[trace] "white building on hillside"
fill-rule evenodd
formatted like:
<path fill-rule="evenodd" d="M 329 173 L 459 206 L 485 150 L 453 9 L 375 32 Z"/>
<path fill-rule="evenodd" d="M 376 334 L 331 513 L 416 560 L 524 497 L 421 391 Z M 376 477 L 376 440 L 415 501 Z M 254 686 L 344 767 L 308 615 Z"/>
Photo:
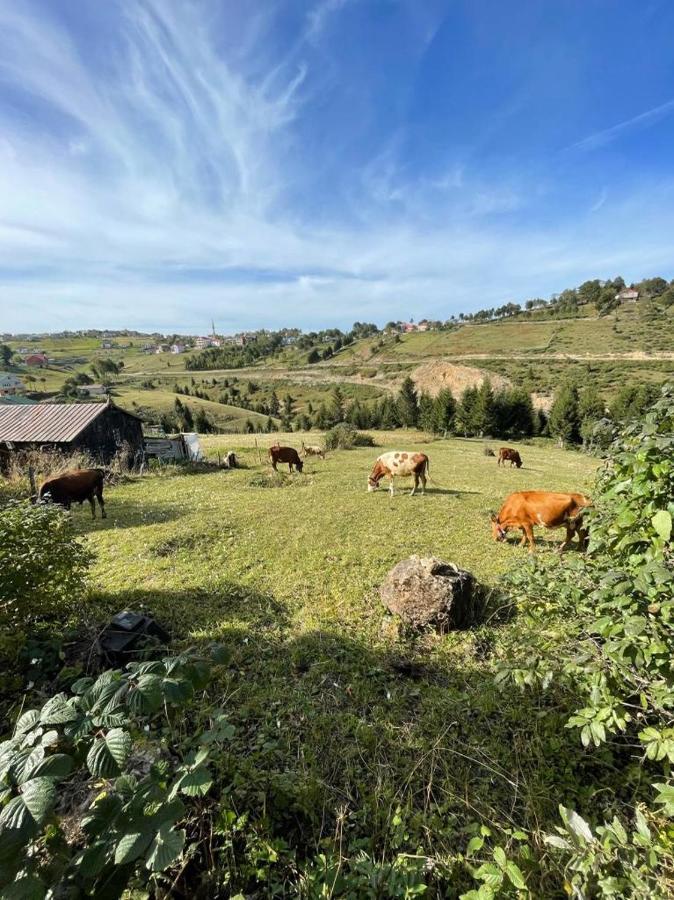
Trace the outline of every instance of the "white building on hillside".
<path fill-rule="evenodd" d="M 23 393 L 25 390 L 25 386 L 19 377 L 13 373 L 0 372 L 0 395 L 13 395 L 19 393 Z"/>

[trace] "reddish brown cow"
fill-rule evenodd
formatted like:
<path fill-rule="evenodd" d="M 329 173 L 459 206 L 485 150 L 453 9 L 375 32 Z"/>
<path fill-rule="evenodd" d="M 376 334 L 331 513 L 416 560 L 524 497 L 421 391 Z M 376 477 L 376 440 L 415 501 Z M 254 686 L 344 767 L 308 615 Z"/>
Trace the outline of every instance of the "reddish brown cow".
<path fill-rule="evenodd" d="M 58 476 L 46 480 L 39 489 L 39 500 L 49 500 L 70 510 L 72 503 L 76 502 L 82 504 L 86 499 L 91 504 L 92 518 L 96 519 L 95 508 L 95 498 L 97 499 L 101 510 L 101 517 L 106 518 L 103 496 L 104 471 L 100 469 L 82 469 L 68 471 Z"/>
<path fill-rule="evenodd" d="M 269 457 L 273 468 L 276 472 L 278 462 L 288 463 L 291 474 L 294 466 L 301 474 L 303 467 L 303 463 L 297 451 L 291 447 L 283 447 L 276 444 L 269 449 Z"/>
<path fill-rule="evenodd" d="M 512 448 L 502 447 L 499 451 L 497 465 L 505 464 L 506 460 L 511 462 L 511 468 L 514 464 L 517 468 L 522 468 L 522 461 L 519 452 Z"/>
<path fill-rule="evenodd" d="M 530 553 L 534 550 L 533 526 L 541 525 L 547 528 L 566 526 L 566 537 L 560 548 L 560 552 L 569 546 L 574 535 L 578 536 L 580 549 L 584 548 L 587 541 L 587 529 L 583 526 L 582 511 L 592 503 L 581 493 L 561 493 L 541 491 L 523 491 L 509 495 L 498 514 L 491 515 L 492 531 L 495 540 L 502 541 L 506 539 L 507 531 L 513 528 L 520 528 L 523 534 L 521 546 L 529 542 Z"/>
<path fill-rule="evenodd" d="M 375 491 L 379 486 L 380 481 L 386 476 L 389 480 L 389 492 L 392 497 L 394 492 L 393 481 L 395 477 L 414 477 L 414 485 L 411 492 L 413 496 L 421 480 L 422 492 L 424 494 L 429 467 L 429 459 L 425 453 L 411 453 L 399 451 L 390 451 L 378 457 L 368 479 L 368 491 Z"/>

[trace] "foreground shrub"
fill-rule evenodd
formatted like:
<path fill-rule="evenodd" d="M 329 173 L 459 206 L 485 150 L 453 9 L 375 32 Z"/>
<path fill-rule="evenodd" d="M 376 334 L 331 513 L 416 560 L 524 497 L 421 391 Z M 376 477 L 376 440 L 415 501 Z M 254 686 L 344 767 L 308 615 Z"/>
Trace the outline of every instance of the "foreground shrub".
<path fill-rule="evenodd" d="M 81 601 L 84 591 L 86 574 L 94 556 L 73 534 L 69 516 L 59 507 L 49 504 L 32 505 L 27 502 L 11 502 L 0 511 L 0 626 L 10 629 L 29 624 L 38 620 L 59 619 L 74 609 Z"/>
<path fill-rule="evenodd" d="M 575 893 L 580 896 L 666 897 L 674 887 L 674 852 L 671 828 L 665 821 L 674 815 L 674 782 L 671 776 L 674 750 L 674 550 L 672 543 L 674 509 L 674 385 L 666 387 L 642 424 L 629 426 L 611 448 L 610 459 L 597 480 L 589 557 L 517 573 L 509 582 L 527 610 L 528 625 L 514 657 L 497 676 L 503 682 L 511 678 L 521 686 L 563 684 L 577 699 L 578 708 L 566 727 L 578 730 L 580 743 L 606 761 L 608 753 L 616 760 L 616 776 L 600 806 L 608 821 L 593 827 L 575 812 L 562 809 L 563 826 L 547 840 L 564 857 Z"/>
<path fill-rule="evenodd" d="M 86 677 L 72 684 L 73 695 L 56 694 L 39 709 L 28 710 L 19 718 L 12 737 L 0 745 L 0 886 L 3 897 L 88 896 L 119 898 L 128 887 L 140 889 L 149 884 L 160 885 L 161 873 L 174 866 L 183 855 L 188 833 L 198 831 L 197 809 L 189 807 L 210 791 L 212 780 L 208 765 L 209 747 L 227 739 L 233 731 L 219 711 L 211 715 L 211 727 L 197 738 L 184 728 L 185 710 L 209 680 L 211 660 L 187 654 L 158 661 L 129 664 L 126 671 L 108 670 L 95 680 Z"/>
<path fill-rule="evenodd" d="M 359 446 L 368 447 L 375 446 L 375 442 L 372 436 L 366 433 L 360 432 L 352 425 L 348 423 L 340 423 L 332 428 L 325 434 L 324 445 L 326 450 L 345 449 L 352 449 Z"/>

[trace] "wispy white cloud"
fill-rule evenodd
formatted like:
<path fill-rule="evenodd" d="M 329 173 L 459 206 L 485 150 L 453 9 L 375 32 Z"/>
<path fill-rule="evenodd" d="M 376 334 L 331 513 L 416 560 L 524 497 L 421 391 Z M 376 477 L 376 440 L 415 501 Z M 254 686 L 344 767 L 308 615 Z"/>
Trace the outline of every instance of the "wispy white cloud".
<path fill-rule="evenodd" d="M 608 198 L 608 192 L 606 188 L 607 187 L 603 187 L 596 201 L 592 204 L 590 208 L 590 212 L 592 213 L 596 212 L 602 208 L 606 202 Z"/>
<path fill-rule="evenodd" d="M 649 127 L 674 112 L 674 100 L 670 100 L 606 129 L 598 131 L 573 144 L 566 149 L 580 151 L 591 151 L 617 140 L 625 134 L 635 130 Z"/>
<path fill-rule="evenodd" d="M 327 193 L 317 213 L 309 215 L 296 200 L 302 192 L 304 160 L 297 130 L 321 75 L 299 41 L 291 52 L 267 58 L 264 38 L 272 27 L 257 11 L 247 51 L 225 54 L 214 38 L 208 3 L 119 0 L 124 14 L 104 62 L 92 58 L 55 16 L 40 14 L 31 4 L 0 0 L 0 90 L 9 89 L 22 103 L 0 105 L 0 328 L 16 330 L 125 325 L 164 330 L 201 330 L 213 315 L 222 329 L 294 323 L 312 326 L 403 317 L 413 304 L 421 314 L 437 316 L 514 297 L 548 293 L 573 280 L 621 271 L 627 278 L 652 273 L 672 258 L 666 223 L 672 207 L 672 185 L 645 187 L 619 207 L 605 199 L 587 222 L 580 216 L 569 228 L 526 220 L 527 202 L 539 188 L 526 172 L 497 177 L 451 161 L 438 174 L 411 172 L 401 160 L 402 134 L 384 138 L 370 164 L 353 169 L 338 211 Z M 316 4 L 304 39 L 324 33 L 343 3 Z M 649 222 L 637 233 L 621 226 L 640 208 L 649 208 Z"/>
<path fill-rule="evenodd" d="M 316 40 L 325 30 L 330 19 L 334 16 L 348 4 L 354 0 L 321 0 L 307 13 L 307 22 L 305 34 L 307 40 L 312 41 Z"/>

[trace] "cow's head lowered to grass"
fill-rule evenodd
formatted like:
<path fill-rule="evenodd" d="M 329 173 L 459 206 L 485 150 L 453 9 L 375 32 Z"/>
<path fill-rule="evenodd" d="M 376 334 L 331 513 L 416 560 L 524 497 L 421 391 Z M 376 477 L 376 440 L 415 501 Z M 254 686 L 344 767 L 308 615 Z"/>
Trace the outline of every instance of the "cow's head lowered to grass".
<path fill-rule="evenodd" d="M 507 529 L 500 524 L 498 515 L 496 513 L 492 513 L 490 518 L 491 518 L 492 533 L 495 541 L 502 541 L 506 541 Z"/>
<path fill-rule="evenodd" d="M 380 482 L 386 473 L 386 469 L 378 460 L 375 464 L 368 478 L 367 487 L 368 492 L 376 491 L 380 487 Z"/>

